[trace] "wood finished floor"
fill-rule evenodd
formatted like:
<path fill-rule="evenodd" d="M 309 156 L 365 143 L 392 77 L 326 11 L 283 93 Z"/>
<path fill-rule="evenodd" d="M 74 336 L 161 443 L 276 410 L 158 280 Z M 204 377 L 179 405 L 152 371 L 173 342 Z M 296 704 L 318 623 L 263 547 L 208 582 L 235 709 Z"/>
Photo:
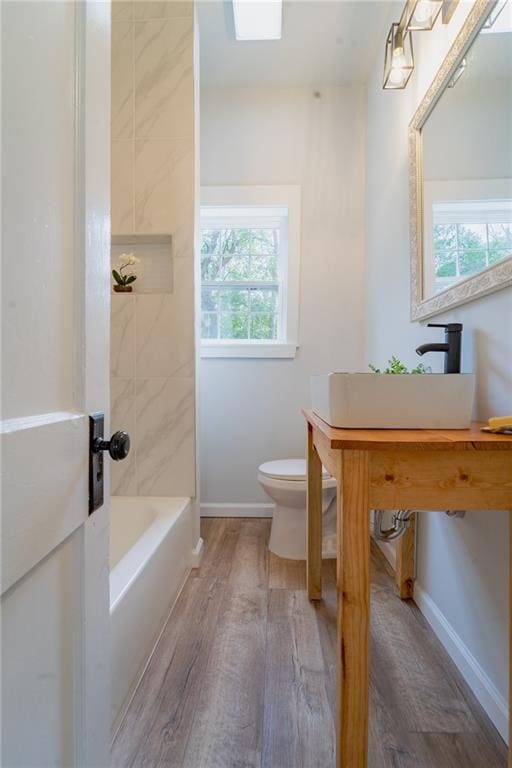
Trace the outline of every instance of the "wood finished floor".
<path fill-rule="evenodd" d="M 205 551 L 202 566 L 189 577 L 113 744 L 112 768 L 334 768 L 335 604 L 334 562 L 325 563 L 324 601 L 312 606 L 305 595 L 305 564 L 269 557 L 267 550 L 270 520 L 206 519 L 202 523 Z M 371 688 L 369 768 L 506 768 L 506 747 L 413 602 L 396 599 L 387 565 L 378 551 L 372 550 Z"/>

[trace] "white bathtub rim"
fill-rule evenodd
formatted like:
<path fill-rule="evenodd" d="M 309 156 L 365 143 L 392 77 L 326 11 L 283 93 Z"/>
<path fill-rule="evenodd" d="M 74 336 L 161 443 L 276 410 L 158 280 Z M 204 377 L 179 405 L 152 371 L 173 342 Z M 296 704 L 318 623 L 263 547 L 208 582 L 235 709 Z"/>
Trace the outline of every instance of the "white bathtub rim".
<path fill-rule="evenodd" d="M 173 502 L 168 508 L 160 509 L 152 523 L 110 572 L 110 613 L 112 614 L 139 575 L 158 548 L 163 538 L 171 529 L 178 519 L 187 509 L 191 502 L 190 497 L 137 497 L 140 504 L 160 502 L 164 503 Z"/>

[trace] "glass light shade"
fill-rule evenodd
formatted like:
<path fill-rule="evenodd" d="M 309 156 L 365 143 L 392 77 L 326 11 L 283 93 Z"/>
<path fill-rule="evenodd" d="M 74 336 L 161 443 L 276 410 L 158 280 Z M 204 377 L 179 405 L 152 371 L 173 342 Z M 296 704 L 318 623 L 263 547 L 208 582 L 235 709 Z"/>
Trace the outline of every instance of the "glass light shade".
<path fill-rule="evenodd" d="M 414 61 L 411 34 L 406 30 L 401 31 L 399 23 L 394 23 L 391 28 L 386 43 L 386 50 L 385 55 L 383 88 L 391 90 L 405 88 L 414 68 Z"/>
<path fill-rule="evenodd" d="M 410 31 L 427 31 L 432 29 L 434 25 L 438 15 L 442 8 L 443 4 L 443 0 L 410 0 L 410 4 L 407 10 L 408 15 L 407 28 Z"/>

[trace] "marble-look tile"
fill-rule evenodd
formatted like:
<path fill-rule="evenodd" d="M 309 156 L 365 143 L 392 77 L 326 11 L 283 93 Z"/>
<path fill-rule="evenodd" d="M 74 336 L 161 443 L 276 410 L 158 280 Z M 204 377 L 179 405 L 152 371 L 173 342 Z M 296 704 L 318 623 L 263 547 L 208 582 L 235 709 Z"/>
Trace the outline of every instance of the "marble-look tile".
<path fill-rule="evenodd" d="M 111 228 L 112 234 L 131 234 L 134 230 L 134 213 L 133 198 L 134 176 L 133 149 L 133 142 L 129 140 L 113 141 L 111 148 Z"/>
<path fill-rule="evenodd" d="M 184 287 L 173 294 L 141 295 L 137 297 L 136 320 L 137 324 L 136 359 L 136 377 L 164 377 L 187 378 L 194 376 L 194 299 L 192 285 L 192 280 L 188 280 L 190 290 L 185 290 L 185 281 L 181 280 Z M 180 267 L 187 266 L 192 267 L 192 261 L 181 262 Z"/>
<path fill-rule="evenodd" d="M 195 492 L 195 426 L 194 403 L 194 379 L 136 379 L 136 394 L 137 474 L 139 495 L 192 496 Z"/>
<path fill-rule="evenodd" d="M 153 138 L 192 137 L 194 132 L 193 29 L 193 19 L 176 18 L 167 20 L 140 22 L 135 25 L 135 134 L 137 138 Z"/>
<path fill-rule="evenodd" d="M 134 294 L 112 294 L 111 299 L 111 375 L 115 377 L 130 378 L 135 378 L 135 304 L 136 300 Z"/>
<path fill-rule="evenodd" d="M 135 379 L 111 378 L 111 432 L 122 430 L 129 433 L 131 441 L 131 447 L 129 455 L 122 461 L 110 462 L 111 472 L 111 494 L 116 495 L 128 496 L 137 495 L 137 474 L 136 470 L 137 462 L 136 439 L 135 390 Z"/>
<path fill-rule="evenodd" d="M 129 21 L 113 21 L 112 25 L 111 46 L 111 75 L 112 79 L 111 96 L 111 134 L 113 139 L 125 139 L 133 137 L 133 121 L 134 107 L 133 90 L 133 23 Z"/>
<path fill-rule="evenodd" d="M 134 3 L 134 18 L 139 20 L 156 19 L 183 17 L 193 17 L 193 1 L 188 2 L 180 0 L 136 0 Z"/>
<path fill-rule="evenodd" d="M 134 3 L 130 0 L 112 0 L 111 12 L 112 16 L 112 21 L 124 21 L 131 20 L 133 16 L 133 7 Z"/>
<path fill-rule="evenodd" d="M 192 139 L 170 139 L 172 140 L 135 141 L 135 232 L 148 234 L 152 233 L 171 234 L 173 238 L 172 247 L 173 258 L 193 257 L 194 249 L 194 156 Z"/>

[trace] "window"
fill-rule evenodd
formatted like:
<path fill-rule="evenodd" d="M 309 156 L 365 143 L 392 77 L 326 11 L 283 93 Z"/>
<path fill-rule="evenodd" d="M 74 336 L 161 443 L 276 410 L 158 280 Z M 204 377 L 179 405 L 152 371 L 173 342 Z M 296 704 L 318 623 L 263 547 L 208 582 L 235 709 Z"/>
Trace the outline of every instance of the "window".
<path fill-rule="evenodd" d="M 448 286 L 499 262 L 512 255 L 512 202 L 507 200 L 492 200 L 466 201 L 438 202 L 433 203 L 433 230 L 436 291 L 442 290 Z"/>
<path fill-rule="evenodd" d="M 201 310 L 201 334 L 203 339 L 242 340 L 277 340 L 283 338 L 282 325 L 283 291 L 282 281 L 287 249 L 287 213 L 285 209 L 251 210 L 243 208 L 235 212 L 229 212 L 224 216 L 215 209 L 203 208 L 201 234 L 201 275 L 202 287 Z"/>
<path fill-rule="evenodd" d="M 203 356 L 260 357 L 294 357 L 297 344 L 298 255 L 299 238 L 297 233 L 298 217 L 298 201 L 296 188 L 209 188 L 202 191 L 200 264 L 201 270 L 201 339 Z"/>

